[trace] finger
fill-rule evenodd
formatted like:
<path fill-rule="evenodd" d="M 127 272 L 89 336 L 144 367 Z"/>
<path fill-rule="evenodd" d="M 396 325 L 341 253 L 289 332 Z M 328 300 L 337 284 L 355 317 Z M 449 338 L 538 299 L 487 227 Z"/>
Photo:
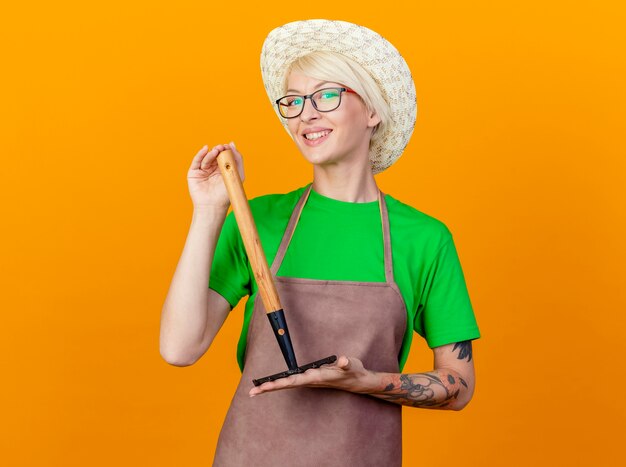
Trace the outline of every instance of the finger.
<path fill-rule="evenodd" d="M 202 160 L 199 168 L 203 170 L 207 170 L 209 166 L 217 164 L 216 159 L 219 154 L 226 149 L 227 149 L 225 145 L 220 144 L 213 147 L 211 151 L 208 152 Z"/>
<path fill-rule="evenodd" d="M 208 151 L 208 146 L 204 145 L 197 153 L 194 157 L 191 164 L 190 169 L 195 170 L 200 168 L 200 165 L 203 158 L 207 153 Z"/>
<path fill-rule="evenodd" d="M 303 373 L 293 375 L 270 382 L 264 383 L 257 387 L 252 388 L 249 394 L 252 396 L 258 394 L 279 390 L 306 386 L 319 382 L 320 378 L 320 369 L 310 369 Z"/>
<path fill-rule="evenodd" d="M 278 380 L 264 383 L 261 385 L 253 388 L 249 391 L 249 395 L 252 396 L 260 394 L 277 390 L 284 389 L 291 387 L 297 375 L 293 375 L 286 378 L 282 378 Z"/>

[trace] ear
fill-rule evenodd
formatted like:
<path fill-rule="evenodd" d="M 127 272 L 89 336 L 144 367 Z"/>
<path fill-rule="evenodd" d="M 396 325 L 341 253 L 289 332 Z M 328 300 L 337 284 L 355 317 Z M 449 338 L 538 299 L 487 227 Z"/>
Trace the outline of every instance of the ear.
<path fill-rule="evenodd" d="M 370 128 L 376 127 L 381 121 L 380 117 L 374 112 L 376 111 L 370 111 L 368 115 L 368 122 L 367 126 Z"/>

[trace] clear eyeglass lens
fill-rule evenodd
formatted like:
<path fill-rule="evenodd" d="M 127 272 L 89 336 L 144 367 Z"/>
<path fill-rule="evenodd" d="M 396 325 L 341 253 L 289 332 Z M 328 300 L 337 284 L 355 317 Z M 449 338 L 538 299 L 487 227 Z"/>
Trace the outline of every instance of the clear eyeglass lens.
<path fill-rule="evenodd" d="M 298 115 L 301 111 L 304 103 L 304 98 L 300 96 L 286 96 L 279 101 L 279 107 L 281 115 L 288 118 Z"/>
<path fill-rule="evenodd" d="M 333 110 L 338 107 L 340 100 L 340 95 L 341 93 L 339 89 L 331 88 L 333 89 L 324 89 L 317 92 L 313 94 L 312 98 L 315 102 L 317 108 L 321 111 L 328 111 Z"/>

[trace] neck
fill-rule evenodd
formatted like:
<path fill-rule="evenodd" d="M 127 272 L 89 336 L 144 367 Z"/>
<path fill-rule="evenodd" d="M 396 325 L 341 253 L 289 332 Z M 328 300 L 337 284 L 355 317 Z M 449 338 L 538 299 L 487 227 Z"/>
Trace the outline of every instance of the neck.
<path fill-rule="evenodd" d="M 344 164 L 324 166 L 314 166 L 314 171 L 313 190 L 322 195 L 331 198 L 342 201 L 359 203 L 370 202 L 378 200 L 378 188 L 369 164 L 369 159 L 364 165 Z"/>

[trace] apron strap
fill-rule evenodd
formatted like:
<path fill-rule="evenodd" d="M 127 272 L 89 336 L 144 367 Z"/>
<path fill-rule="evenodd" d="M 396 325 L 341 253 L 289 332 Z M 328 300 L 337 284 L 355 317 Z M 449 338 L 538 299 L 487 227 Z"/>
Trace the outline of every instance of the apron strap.
<path fill-rule="evenodd" d="M 282 238 L 279 248 L 275 256 L 271 266 L 271 272 L 273 276 L 276 276 L 287 250 L 304 207 L 312 189 L 312 183 L 302 195 L 294 208 L 291 216 Z M 378 196 L 383 234 L 385 277 L 387 283 L 394 283 L 393 265 L 390 235 L 390 231 L 386 201 L 383 193 L 379 190 Z"/>
<path fill-rule="evenodd" d="M 290 219 L 284 233 L 282 240 L 271 267 L 272 276 L 276 276 L 285 255 L 288 246 L 295 230 L 296 225 L 299 219 L 306 201 L 308 198 L 312 188 L 312 183 L 305 191 L 294 208 Z"/>
<path fill-rule="evenodd" d="M 379 202 L 381 218 L 381 222 L 383 231 L 384 251 L 385 277 L 387 283 L 394 283 L 393 263 L 391 245 L 391 238 L 388 212 L 384 194 L 379 189 Z"/>

